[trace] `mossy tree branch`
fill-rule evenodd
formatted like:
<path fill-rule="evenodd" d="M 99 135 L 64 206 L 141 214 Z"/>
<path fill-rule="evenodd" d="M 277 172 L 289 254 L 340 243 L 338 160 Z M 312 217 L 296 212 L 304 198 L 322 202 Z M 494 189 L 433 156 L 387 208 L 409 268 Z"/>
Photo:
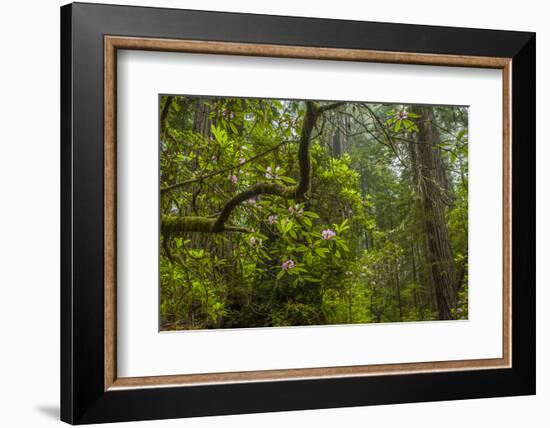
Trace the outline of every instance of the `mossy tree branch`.
<path fill-rule="evenodd" d="M 296 193 L 295 186 L 287 186 L 271 182 L 262 182 L 253 185 L 247 189 L 241 192 L 232 198 L 226 203 L 221 212 L 215 221 L 212 226 L 211 232 L 221 232 L 225 230 L 225 225 L 234 209 L 242 203 L 248 200 L 261 195 L 274 195 L 289 199 L 293 197 Z"/>
<path fill-rule="evenodd" d="M 174 99 L 174 97 L 169 95 L 166 99 L 163 109 L 162 109 L 160 118 L 161 132 L 163 135 L 166 128 L 166 119 L 172 103 Z"/>
<path fill-rule="evenodd" d="M 183 217 L 163 216 L 162 221 L 162 233 L 169 236 L 180 235 L 187 232 L 211 233 L 230 232 L 248 232 L 247 229 L 227 224 L 232 213 L 239 205 L 248 200 L 261 195 L 275 195 L 287 199 L 303 200 L 310 188 L 311 178 L 310 142 L 313 129 L 320 114 L 328 110 L 339 107 L 345 103 L 338 103 L 330 104 L 320 107 L 314 101 L 307 101 L 305 114 L 299 141 L 298 157 L 300 176 L 298 184 L 291 186 L 284 185 L 273 182 L 261 182 L 253 185 L 231 198 L 225 205 L 217 217 L 207 217 L 187 216 Z"/>

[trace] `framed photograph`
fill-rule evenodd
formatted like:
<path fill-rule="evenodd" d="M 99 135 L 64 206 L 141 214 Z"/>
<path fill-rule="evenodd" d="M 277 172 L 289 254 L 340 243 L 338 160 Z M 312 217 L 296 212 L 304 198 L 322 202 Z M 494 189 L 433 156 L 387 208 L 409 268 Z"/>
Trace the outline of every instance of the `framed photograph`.
<path fill-rule="evenodd" d="M 531 33 L 75 3 L 61 7 L 61 223 L 61 420 L 76 424 L 535 394 L 535 35 Z"/>

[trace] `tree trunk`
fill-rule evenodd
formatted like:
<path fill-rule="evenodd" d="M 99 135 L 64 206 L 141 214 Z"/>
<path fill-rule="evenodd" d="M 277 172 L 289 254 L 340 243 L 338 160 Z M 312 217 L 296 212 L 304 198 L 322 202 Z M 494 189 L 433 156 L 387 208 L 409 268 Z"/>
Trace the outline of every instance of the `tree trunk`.
<path fill-rule="evenodd" d="M 349 121 L 346 116 L 339 111 L 339 109 L 335 109 L 332 115 L 334 120 L 334 124 L 335 128 L 332 136 L 331 145 L 331 151 L 333 157 L 341 157 L 347 149 L 348 141 L 348 134 L 350 133 L 349 126 Z"/>
<path fill-rule="evenodd" d="M 413 294 L 413 303 L 415 310 L 420 311 L 420 304 L 418 296 L 418 290 L 417 290 L 419 282 L 417 269 L 416 265 L 416 261 L 415 248 L 413 243 L 411 243 L 410 248 L 411 253 L 412 271 L 412 281 L 414 286 L 412 296 Z"/>
<path fill-rule="evenodd" d="M 209 117 L 210 111 L 209 106 L 203 101 L 200 98 L 197 102 L 194 119 L 193 130 L 207 137 L 211 135 L 210 129 L 212 122 Z"/>
<path fill-rule="evenodd" d="M 413 177 L 414 185 L 421 209 L 421 216 L 427 240 L 427 256 L 435 294 L 439 319 L 445 320 L 452 319 L 452 311 L 456 306 L 457 301 L 455 268 L 445 213 L 446 203 L 445 184 L 441 170 L 442 161 L 440 152 L 437 147 L 439 136 L 437 129 L 433 126 L 434 114 L 432 107 L 415 107 L 414 112 L 421 116 L 418 121 L 419 131 L 416 136 L 416 142 L 411 144 L 411 151 L 413 163 Z"/>
<path fill-rule="evenodd" d="M 396 288 L 397 293 L 397 297 L 399 313 L 399 321 L 402 322 L 403 320 L 403 312 L 401 296 L 400 278 L 399 271 L 399 265 L 396 261 L 395 268 Z"/>

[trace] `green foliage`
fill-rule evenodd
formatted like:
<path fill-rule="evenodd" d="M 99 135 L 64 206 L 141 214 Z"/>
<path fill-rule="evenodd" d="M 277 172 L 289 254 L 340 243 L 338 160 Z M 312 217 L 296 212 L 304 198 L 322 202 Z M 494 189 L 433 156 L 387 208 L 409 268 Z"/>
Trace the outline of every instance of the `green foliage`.
<path fill-rule="evenodd" d="M 412 171 L 409 154 L 409 142 L 422 119 L 404 106 L 369 104 L 369 111 L 361 105 L 347 104 L 337 110 L 324 113 L 319 119 L 310 144 L 311 187 L 302 201 L 271 195 L 260 195 L 237 205 L 228 223 L 243 230 L 238 233 L 185 233 L 180 236 L 161 236 L 160 279 L 161 329 L 229 328 L 432 320 L 437 318 L 416 194 L 411 182 Z M 176 219 L 190 216 L 214 219 L 232 197 L 258 183 L 267 182 L 296 186 L 300 179 L 298 145 L 305 109 L 303 102 L 258 99 L 175 97 L 167 107 L 167 97 L 161 97 L 160 110 L 166 112 L 160 135 L 160 189 L 177 185 L 161 196 L 161 216 Z M 450 197 L 448 224 L 457 270 L 467 265 L 467 117 L 462 108 L 438 107 L 437 120 L 448 132 L 439 147 L 444 163 L 449 167 Z M 467 277 L 465 273 L 456 318 L 467 318 Z"/>
<path fill-rule="evenodd" d="M 394 131 L 392 132 L 398 133 L 402 129 L 407 132 L 418 132 L 418 127 L 412 119 L 416 119 L 420 117 L 419 115 L 412 112 L 410 112 L 405 109 L 402 109 L 397 111 L 393 110 L 389 110 L 386 114 L 390 116 L 385 123 Z"/>

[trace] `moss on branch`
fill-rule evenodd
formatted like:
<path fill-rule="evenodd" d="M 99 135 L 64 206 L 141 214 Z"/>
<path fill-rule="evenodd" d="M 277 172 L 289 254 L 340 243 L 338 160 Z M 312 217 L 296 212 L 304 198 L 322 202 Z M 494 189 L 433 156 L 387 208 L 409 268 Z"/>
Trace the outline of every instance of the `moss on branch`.
<path fill-rule="evenodd" d="M 273 195 L 288 199 L 303 200 L 309 191 L 311 183 L 310 139 L 313 129 L 320 114 L 328 110 L 338 107 L 345 103 L 336 103 L 320 107 L 314 101 L 307 101 L 305 114 L 300 136 L 298 154 L 300 177 L 298 184 L 294 186 L 290 186 L 271 182 L 256 183 L 233 197 L 225 204 L 220 214 L 214 218 L 209 217 L 189 216 L 183 217 L 167 216 L 162 218 L 162 232 L 167 236 L 178 236 L 184 233 L 191 232 L 218 233 L 226 231 L 241 232 L 248 232 L 247 229 L 226 224 L 235 208 L 246 201 L 261 195 Z"/>

